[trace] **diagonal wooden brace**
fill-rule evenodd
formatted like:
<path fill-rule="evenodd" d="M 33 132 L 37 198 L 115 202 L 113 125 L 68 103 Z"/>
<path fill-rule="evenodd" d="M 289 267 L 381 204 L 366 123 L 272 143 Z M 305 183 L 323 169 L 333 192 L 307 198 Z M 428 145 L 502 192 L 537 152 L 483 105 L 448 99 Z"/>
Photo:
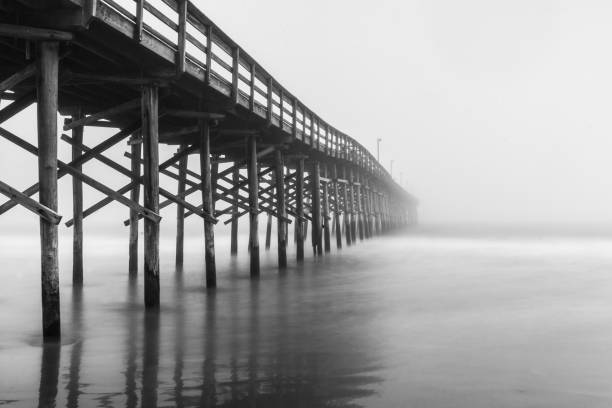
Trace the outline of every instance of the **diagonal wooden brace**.
<path fill-rule="evenodd" d="M 85 175 L 81 172 L 70 165 L 62 162 L 58 160 L 58 166 L 61 172 L 69 174 L 87 184 L 97 190 L 105 194 L 113 200 L 115 200 L 129 207 L 142 214 L 155 222 L 159 222 L 161 218 L 159 215 L 135 203 L 108 187 L 90 177 Z M 11 135 L 20 141 L 19 145 L 27 151 L 37 156 L 39 153 L 38 148 L 32 145 L 28 142 L 13 135 Z"/>
<path fill-rule="evenodd" d="M 209 219 L 212 222 L 217 223 L 216 219 L 195 206 L 185 201 L 160 187 L 159 190 L 161 195 L 173 202 L 183 206 L 194 212 L 201 217 Z M 143 182 L 142 178 L 135 180 L 132 176 L 131 170 L 108 158 L 101 154 L 96 154 L 95 158 L 117 171 L 135 181 Z M 62 135 L 61 139 L 77 147 L 86 152 L 91 150 L 90 148 L 82 144 L 76 143 L 73 139 L 66 135 Z M 65 223 L 70 227 L 73 223 L 73 219 Z M 141 213 L 140 216 L 147 216 Z"/>
<path fill-rule="evenodd" d="M 162 170 L 166 169 L 182 157 L 191 153 L 198 149 L 196 146 L 191 146 L 183 150 L 182 150 L 167 160 L 163 163 L 159 165 L 159 169 Z M 112 202 L 112 199 L 106 198 L 99 201 L 87 209 L 82 213 L 84 218 L 94 213 Z M 141 181 L 132 181 L 127 184 L 118 190 L 117 189 L 117 193 L 124 194 L 133 189 L 136 184 Z"/>
<path fill-rule="evenodd" d="M 69 166 L 75 166 L 79 164 L 83 164 L 93 158 L 94 154 L 103 152 L 127 137 L 138 129 L 140 125 L 132 125 L 106 140 L 82 155 L 68 163 Z M 32 145 L 8 131 L 0 127 L 0 135 L 6 139 L 28 151 L 32 152 L 31 148 L 37 149 Z M 11 200 L 5 203 L 0 206 L 0 215 L 14 207 L 17 203 Z M 37 183 L 22 192 L 24 195 L 31 196 L 37 193 L 39 189 L 39 184 Z M 68 172 L 65 170 L 60 168 L 58 172 L 58 179 L 64 176 Z"/>
<path fill-rule="evenodd" d="M 50 222 L 56 225 L 60 223 L 62 216 L 51 209 L 41 204 L 5 183 L 0 180 L 0 192 L 29 210 Z"/>

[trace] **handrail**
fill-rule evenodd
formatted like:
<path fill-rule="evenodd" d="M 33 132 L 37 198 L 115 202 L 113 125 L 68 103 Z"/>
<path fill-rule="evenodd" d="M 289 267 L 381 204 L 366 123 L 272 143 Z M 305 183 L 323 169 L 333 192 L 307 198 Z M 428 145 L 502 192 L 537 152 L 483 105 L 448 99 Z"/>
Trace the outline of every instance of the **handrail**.
<path fill-rule="evenodd" d="M 187 0 L 99 0 L 136 24 L 136 33 L 147 32 L 177 52 L 177 66 L 184 67 L 186 60 L 206 71 L 206 84 L 223 88 L 237 103 L 268 120 L 269 124 L 276 126 L 284 132 L 292 134 L 299 140 L 317 150 L 331 156 L 350 161 L 377 176 L 392 179 L 386 170 L 365 147 L 355 140 L 323 120 L 278 82 L 245 51 L 203 13 Z M 180 13 L 181 7 L 186 7 L 187 13 Z"/>

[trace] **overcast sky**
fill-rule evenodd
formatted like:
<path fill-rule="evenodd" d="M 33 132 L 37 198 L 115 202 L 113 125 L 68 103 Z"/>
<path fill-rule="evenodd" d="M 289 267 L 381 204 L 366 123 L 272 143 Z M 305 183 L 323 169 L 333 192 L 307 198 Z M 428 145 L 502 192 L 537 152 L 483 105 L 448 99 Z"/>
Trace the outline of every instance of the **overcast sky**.
<path fill-rule="evenodd" d="M 602 0 L 517 0 L 511 1 L 471 0 L 283 1 L 279 0 L 195 1 L 197 5 L 285 86 L 324 119 L 361 142 L 376 154 L 376 138 L 381 136 L 381 160 L 386 167 L 394 159 L 394 174 L 398 180 L 401 171 L 406 188 L 420 199 L 421 221 L 552 222 L 612 221 L 612 126 L 609 119 L 612 108 L 612 54 L 610 50 L 612 3 Z M 36 180 L 36 160 L 0 141 L 0 168 L 3 180 L 21 188 Z M 35 141 L 31 111 L 5 125 Z M 70 213 L 70 182 L 67 178 L 61 182 L 60 208 Z M 87 130 L 85 141 L 92 146 L 103 137 Z M 69 147 L 62 146 L 61 157 L 68 159 Z M 126 147 L 121 144 L 113 154 L 118 158 Z M 126 181 L 119 176 L 111 185 L 121 186 Z M 92 202 L 97 193 L 86 197 L 86 204 Z M 87 171 L 98 172 L 92 163 Z M 105 215 L 94 219 L 109 220 Z M 127 212 L 117 204 L 121 214 Z M 28 214 L 21 210 L 13 214 Z"/>

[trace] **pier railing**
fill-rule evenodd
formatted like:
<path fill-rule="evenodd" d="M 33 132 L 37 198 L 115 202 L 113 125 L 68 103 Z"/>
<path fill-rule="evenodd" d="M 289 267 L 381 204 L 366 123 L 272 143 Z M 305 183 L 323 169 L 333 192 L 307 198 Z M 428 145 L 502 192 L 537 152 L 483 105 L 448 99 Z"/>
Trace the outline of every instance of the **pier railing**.
<path fill-rule="evenodd" d="M 264 69 L 245 51 L 190 2 L 185 0 L 99 0 L 96 16 L 127 35 L 132 36 L 144 45 L 169 61 L 175 63 L 178 70 L 195 76 L 247 109 L 303 143 L 331 157 L 346 160 L 377 176 L 390 178 L 389 174 L 367 149 L 355 140 L 323 120 L 286 89 Z"/>

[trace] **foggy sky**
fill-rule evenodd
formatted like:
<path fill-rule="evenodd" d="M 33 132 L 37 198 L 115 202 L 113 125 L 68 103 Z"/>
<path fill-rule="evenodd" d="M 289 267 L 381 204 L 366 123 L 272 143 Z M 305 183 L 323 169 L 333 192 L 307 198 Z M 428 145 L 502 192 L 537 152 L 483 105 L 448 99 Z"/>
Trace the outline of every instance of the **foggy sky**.
<path fill-rule="evenodd" d="M 609 113 L 612 109 L 612 55 L 610 51 L 612 4 L 606 1 L 584 0 L 560 1 L 532 0 L 499 1 L 471 0 L 286 1 L 276 0 L 194 2 L 214 21 L 290 91 L 325 120 L 356 139 L 376 154 L 376 138 L 381 136 L 381 160 L 386 167 L 394 159 L 394 177 L 399 181 L 401 171 L 405 187 L 420 200 L 420 219 L 425 222 L 453 221 L 508 222 L 612 222 L 612 173 Z M 0 170 L 3 181 L 23 189 L 37 180 L 36 159 L 0 140 Z M 4 124 L 10 129 L 35 142 L 32 107 L 25 114 Z M 60 208 L 71 214 L 70 181 L 65 177 L 60 184 Z M 86 130 L 85 142 L 91 146 L 100 141 L 104 133 Z M 103 166 L 88 164 L 85 171 L 94 176 L 101 173 Z M 86 188 L 86 205 L 101 195 Z M 69 148 L 61 141 L 60 158 L 69 159 Z M 113 151 L 115 159 L 126 149 L 123 144 Z M 117 187 L 125 183 L 124 178 L 111 176 Z M 28 214 L 23 210 L 12 210 L 13 218 Z M 3 214 L 0 222 L 8 222 Z"/>

